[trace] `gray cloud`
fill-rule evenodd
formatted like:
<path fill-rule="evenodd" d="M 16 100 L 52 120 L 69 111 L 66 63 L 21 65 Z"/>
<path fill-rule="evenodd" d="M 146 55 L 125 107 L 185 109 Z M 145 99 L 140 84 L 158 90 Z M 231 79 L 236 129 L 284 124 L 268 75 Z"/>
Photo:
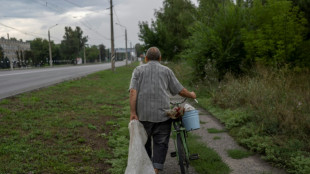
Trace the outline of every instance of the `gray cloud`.
<path fill-rule="evenodd" d="M 60 42 L 64 34 L 64 27 L 69 26 L 73 27 L 80 26 L 84 32 L 89 38 L 89 44 L 98 44 L 102 43 L 109 47 L 110 47 L 110 16 L 109 11 L 109 0 L 24 0 L 1 0 L 0 13 L 0 36 L 6 37 L 7 33 L 9 33 L 11 37 L 16 37 L 17 39 L 30 40 L 35 38 L 35 36 L 45 38 L 47 38 L 47 32 L 48 28 L 56 24 L 59 25 L 50 29 L 52 38 L 56 43 Z M 163 0 L 114 0 L 114 22 L 120 23 L 128 28 L 128 39 L 134 44 L 139 42 L 138 35 L 139 30 L 138 25 L 138 21 L 150 21 L 154 16 L 154 10 L 161 8 Z M 115 38 L 115 47 L 124 47 L 124 29 L 114 24 Z M 1 25 L 4 24 L 19 30 L 19 31 Z M 192 0 L 196 3 L 198 1 Z"/>

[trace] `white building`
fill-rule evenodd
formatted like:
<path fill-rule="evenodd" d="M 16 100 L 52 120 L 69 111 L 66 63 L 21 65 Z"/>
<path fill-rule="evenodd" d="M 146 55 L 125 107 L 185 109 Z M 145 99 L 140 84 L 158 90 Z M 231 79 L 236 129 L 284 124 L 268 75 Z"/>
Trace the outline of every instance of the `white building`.
<path fill-rule="evenodd" d="M 10 60 L 11 64 L 11 68 L 13 66 L 13 62 L 21 61 L 23 60 L 18 60 L 18 58 L 25 57 L 25 55 L 24 55 L 26 50 L 30 50 L 30 44 L 29 42 L 25 42 L 14 40 L 10 40 L 2 38 L 0 38 L 0 45 L 2 48 L 4 53 L 4 57 L 6 57 Z"/>

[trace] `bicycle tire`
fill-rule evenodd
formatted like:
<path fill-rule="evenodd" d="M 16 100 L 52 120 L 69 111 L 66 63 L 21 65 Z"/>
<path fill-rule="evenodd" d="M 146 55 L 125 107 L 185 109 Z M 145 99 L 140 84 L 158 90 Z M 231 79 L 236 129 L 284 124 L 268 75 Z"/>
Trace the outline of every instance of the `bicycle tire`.
<path fill-rule="evenodd" d="M 188 174 L 188 166 L 189 168 L 188 160 L 186 160 L 186 154 L 184 148 L 183 141 L 182 143 L 181 135 L 179 135 L 183 132 L 181 132 L 177 134 L 177 141 L 178 155 L 178 159 L 181 172 L 181 174 Z"/>

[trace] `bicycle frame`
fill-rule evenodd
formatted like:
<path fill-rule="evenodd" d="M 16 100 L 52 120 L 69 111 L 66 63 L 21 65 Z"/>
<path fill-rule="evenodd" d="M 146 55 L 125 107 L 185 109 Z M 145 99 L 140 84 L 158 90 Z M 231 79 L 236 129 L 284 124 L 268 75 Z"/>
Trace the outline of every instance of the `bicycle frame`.
<path fill-rule="evenodd" d="M 173 120 L 173 125 L 174 129 L 173 132 L 175 132 L 176 136 L 177 137 L 179 135 L 181 139 L 183 147 L 184 147 L 185 154 L 186 166 L 187 168 L 189 165 L 189 155 L 190 157 L 189 151 L 187 145 L 186 136 L 187 138 L 187 133 L 186 129 L 182 126 L 182 121 L 179 117 L 179 119 Z M 175 150 L 176 148 L 176 153 L 178 161 L 179 162 L 180 162 L 179 160 L 179 156 L 177 144 L 177 138 L 174 140 Z"/>
<path fill-rule="evenodd" d="M 186 137 L 188 136 L 187 131 L 183 126 L 182 121 L 182 117 L 180 117 L 176 119 L 173 119 L 172 123 L 174 128 L 175 129 L 171 131 L 176 134 L 176 139 L 174 139 L 174 143 L 175 149 L 176 150 L 175 155 L 173 155 L 174 158 L 176 155 L 180 166 L 181 172 L 183 174 L 188 174 L 189 161 L 195 159 L 199 159 L 199 155 L 197 154 L 190 154 L 188 149 Z M 179 105 L 185 102 L 187 98 L 186 98 L 181 101 L 174 103 L 170 102 L 171 106 L 171 109 L 175 106 L 179 107 Z M 198 103 L 199 102 L 195 99 L 196 102 Z M 185 165 L 184 163 L 185 161 Z"/>

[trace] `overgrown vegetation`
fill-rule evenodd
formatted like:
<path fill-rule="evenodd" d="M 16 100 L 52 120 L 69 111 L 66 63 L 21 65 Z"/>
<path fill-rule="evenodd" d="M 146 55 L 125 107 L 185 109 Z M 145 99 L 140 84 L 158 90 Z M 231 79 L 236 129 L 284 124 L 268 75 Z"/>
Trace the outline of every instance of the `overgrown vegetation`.
<path fill-rule="evenodd" d="M 310 172 L 310 143 L 309 139 L 310 121 L 310 92 L 310 78 L 309 73 L 304 71 L 302 73 L 287 69 L 276 70 L 263 67 L 258 67 L 248 75 L 237 78 L 231 75 L 227 74 L 222 82 L 213 85 L 203 82 L 198 83 L 191 88 L 196 91 L 200 105 L 205 108 L 221 121 L 225 124 L 226 128 L 229 132 L 239 143 L 253 152 L 260 153 L 264 159 L 281 168 L 286 168 L 289 173 L 302 174 L 306 174 Z M 182 82 L 191 82 L 190 75 L 193 71 L 191 67 L 184 63 L 170 64 Z"/>

